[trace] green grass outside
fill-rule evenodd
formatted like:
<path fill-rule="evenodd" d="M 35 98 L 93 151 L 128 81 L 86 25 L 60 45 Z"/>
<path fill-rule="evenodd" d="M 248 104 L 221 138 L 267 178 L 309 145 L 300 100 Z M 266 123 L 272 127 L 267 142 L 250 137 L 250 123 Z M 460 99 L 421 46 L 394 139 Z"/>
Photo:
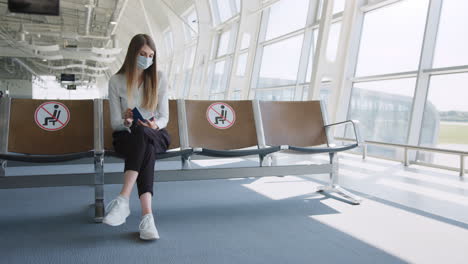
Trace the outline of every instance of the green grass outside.
<path fill-rule="evenodd" d="M 442 123 L 441 122 L 440 127 L 439 144 L 468 144 L 468 125 L 445 124 Z"/>

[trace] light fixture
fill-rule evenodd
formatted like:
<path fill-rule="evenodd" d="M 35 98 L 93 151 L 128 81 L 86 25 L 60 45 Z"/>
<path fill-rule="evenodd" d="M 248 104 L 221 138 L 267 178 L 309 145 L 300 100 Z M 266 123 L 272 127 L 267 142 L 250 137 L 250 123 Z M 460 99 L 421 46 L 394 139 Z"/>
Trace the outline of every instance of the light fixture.
<path fill-rule="evenodd" d="M 110 21 L 110 24 L 115 25 L 118 23 L 115 21 Z"/>
<path fill-rule="evenodd" d="M 26 34 L 23 32 L 19 32 L 18 35 L 18 41 L 23 42 L 25 42 L 26 38 Z"/>
<path fill-rule="evenodd" d="M 111 36 L 112 44 L 112 48 L 116 49 L 119 48 L 119 47 L 116 34 L 114 34 Z"/>
<path fill-rule="evenodd" d="M 21 23 L 20 26 L 18 33 L 18 41 L 23 42 L 25 42 L 26 34 L 23 23 Z"/>

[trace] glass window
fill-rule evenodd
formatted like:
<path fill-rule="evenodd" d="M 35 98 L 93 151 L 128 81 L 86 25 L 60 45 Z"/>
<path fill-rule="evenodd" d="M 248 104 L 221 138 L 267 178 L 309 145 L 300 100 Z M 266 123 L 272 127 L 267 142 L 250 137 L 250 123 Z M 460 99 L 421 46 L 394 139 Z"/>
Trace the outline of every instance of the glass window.
<path fill-rule="evenodd" d="M 255 98 L 259 100 L 280 101 L 292 101 L 294 97 L 294 88 L 286 88 L 284 89 L 279 89 L 269 90 L 257 89 L 255 92 Z"/>
<path fill-rule="evenodd" d="M 244 53 L 238 56 L 238 62 L 236 74 L 238 76 L 244 76 L 245 74 L 245 73 L 247 62 L 248 53 Z"/>
<path fill-rule="evenodd" d="M 267 87 L 291 84 L 295 84 L 297 77 L 301 48 L 302 47 L 303 35 L 301 35 L 271 44 L 264 47 L 259 77 L 257 87 Z"/>
<path fill-rule="evenodd" d="M 434 67 L 446 67 L 460 65 L 468 65 L 468 36 L 466 28 L 468 27 L 468 21 L 466 17 L 468 10 L 468 1 L 443 1 L 442 11 L 440 20 L 434 57 Z"/>
<path fill-rule="evenodd" d="M 327 107 L 329 100 L 331 92 L 330 83 L 331 82 L 326 82 L 322 81 L 320 90 L 319 99 L 323 101 Z M 311 86 L 307 85 L 304 85 L 302 88 L 302 100 L 307 101 L 308 99 L 309 87 Z"/>
<path fill-rule="evenodd" d="M 289 0 L 287 1 L 280 1 L 276 3 L 271 7 L 269 16 L 267 29 L 266 36 L 266 40 L 268 40 L 288 33 L 305 27 L 307 16 L 307 12 L 308 8 L 309 0 Z"/>
<path fill-rule="evenodd" d="M 354 83 L 353 88 L 348 117 L 348 119 L 355 119 L 361 121 L 361 132 L 365 140 L 378 141 L 392 143 L 406 144 L 410 118 L 411 114 L 416 78 L 405 78 L 401 79 L 368 82 Z M 389 149 L 382 149 L 378 147 L 372 149 L 373 153 L 369 152 L 371 154 L 396 158 L 396 151 Z M 347 136 L 352 137 L 352 132 L 348 131 Z"/>
<path fill-rule="evenodd" d="M 345 1 L 347 0 L 334 0 L 333 13 L 334 14 L 341 12 L 343 12 L 345 7 Z M 323 6 L 323 0 L 320 0 L 319 5 L 317 17 L 317 21 L 318 20 L 320 19 Z"/>
<path fill-rule="evenodd" d="M 158 65 L 159 70 L 160 70 L 167 73 L 168 69 L 168 64 L 167 62 L 163 63 L 160 62 Z"/>
<path fill-rule="evenodd" d="M 214 20 L 215 25 L 220 24 L 226 21 L 240 12 L 240 4 L 239 0 L 210 0 L 210 4 L 212 13 Z"/>
<path fill-rule="evenodd" d="M 102 95 L 100 95 L 100 91 L 94 83 L 88 83 L 80 85 L 78 84 L 75 90 L 67 90 L 66 85 L 62 85 L 59 83 L 54 75 L 41 75 L 41 77 L 44 82 L 40 82 L 38 76 L 37 78 L 33 75 L 31 81 L 25 80 L 17 80 L 15 84 L 8 81 L 9 80 L 4 81 L 4 87 L 0 87 L 0 89 L 6 91 L 3 88 L 9 87 L 10 91 L 14 90 L 13 96 L 19 97 L 23 97 L 22 89 L 16 89 L 21 87 L 16 85 L 25 85 L 29 84 L 29 87 L 32 87 L 32 96 L 24 94 L 26 96 L 30 98 L 37 99 L 86 99 L 102 98 Z"/>
<path fill-rule="evenodd" d="M 332 90 L 331 89 L 331 81 L 326 81 L 322 80 L 319 95 L 320 99 L 328 110 L 329 101 Z"/>
<path fill-rule="evenodd" d="M 185 52 L 184 63 L 184 73 L 183 91 L 181 91 L 181 97 L 179 98 L 186 98 L 188 95 L 190 87 L 191 82 L 192 70 L 194 64 L 195 52 L 196 46 L 191 46 L 187 48 L 186 48 Z"/>
<path fill-rule="evenodd" d="M 428 0 L 411 1 L 405 0 L 366 13 L 365 15 L 357 65 L 356 76 L 365 76 L 417 70 L 420 56 L 427 12 Z"/>
<path fill-rule="evenodd" d="M 317 45 L 318 32 L 317 28 L 316 30 L 313 30 L 313 35 L 314 43 L 310 51 L 309 56 L 309 62 L 307 68 L 307 75 L 305 81 L 306 82 L 310 82 L 312 71 L 313 70 L 312 67 L 314 55 L 315 50 Z"/>
<path fill-rule="evenodd" d="M 198 21 L 197 14 L 195 9 L 194 9 L 188 13 L 185 17 L 185 20 L 187 23 L 193 29 L 191 29 L 186 25 L 184 25 L 185 37 L 187 41 L 197 37 L 198 29 Z"/>
<path fill-rule="evenodd" d="M 327 49 L 326 56 L 327 54 L 327 59 L 333 61 L 336 59 L 339 39 L 339 36 L 341 28 L 341 22 L 337 22 L 332 24 L 330 29 L 329 40 L 327 44 Z M 305 82 L 310 82 L 312 71 L 312 67 L 314 54 L 317 44 L 318 35 L 318 31 L 317 29 L 313 31 L 313 36 L 314 44 L 310 50 L 308 66 L 307 67 L 307 73 L 306 77 Z"/>
<path fill-rule="evenodd" d="M 178 88 L 177 86 L 177 82 L 179 75 L 180 74 L 175 74 L 173 78 L 172 85 L 172 87 L 171 85 L 173 91 L 175 92 L 179 89 L 176 88 Z"/>
<path fill-rule="evenodd" d="M 213 42 L 215 45 L 217 40 L 217 48 L 212 48 L 212 57 L 214 60 L 210 62 L 210 73 L 209 78 L 207 81 L 210 96 L 216 93 L 225 93 L 228 83 L 228 76 L 231 72 L 230 71 L 228 75 L 227 69 L 231 70 L 233 66 L 232 62 L 235 40 L 236 42 L 237 30 L 238 24 L 236 23 L 227 30 L 219 33 L 218 38 L 213 38 Z M 220 62 L 219 58 L 222 57 Z"/>
<path fill-rule="evenodd" d="M 329 61 L 335 61 L 338 49 L 340 31 L 341 29 L 341 22 L 336 22 L 338 23 L 334 23 L 330 26 L 329 39 L 328 37 L 326 56 Z"/>
<path fill-rule="evenodd" d="M 315 48 L 314 46 L 312 51 L 311 49 L 311 54 L 309 56 L 309 60 L 307 68 L 307 72 L 305 82 L 310 82 L 311 78 L 312 71 L 313 55 L 313 51 Z"/>
<path fill-rule="evenodd" d="M 184 64 L 184 68 L 187 69 L 189 69 L 193 67 L 194 63 L 195 53 L 196 48 L 195 46 L 191 46 L 187 48 L 185 52 Z"/>
<path fill-rule="evenodd" d="M 220 93 L 218 94 L 214 94 L 210 95 L 209 100 L 223 100 L 224 98 L 224 93 Z"/>
<path fill-rule="evenodd" d="M 219 43 L 217 57 L 219 57 L 232 52 L 232 51 L 229 44 L 230 44 L 231 31 L 230 30 L 222 33 L 221 34 L 219 37 Z"/>
<path fill-rule="evenodd" d="M 217 0 L 216 3 L 217 1 L 221 23 L 227 20 L 232 16 L 232 12 L 229 1 L 223 0 Z"/>
<path fill-rule="evenodd" d="M 468 73 L 458 73 L 460 74 L 437 75 L 431 77 L 430 83 L 424 115 L 423 125 L 421 131 L 420 145 L 425 146 L 466 151 L 468 151 L 468 88 L 466 84 L 468 83 Z M 459 167 L 459 157 L 454 155 L 431 153 L 419 153 L 418 158 L 423 161 L 448 166 Z"/>
<path fill-rule="evenodd" d="M 250 35 L 251 34 L 243 32 L 245 33 L 242 34 L 242 39 L 240 49 L 241 50 L 248 48 L 250 44 Z"/>
<path fill-rule="evenodd" d="M 227 81 L 225 69 L 226 60 L 221 60 L 223 61 L 215 62 L 214 66 L 211 89 L 210 88 L 210 93 L 216 93 L 225 92 L 226 84 L 227 86 Z"/>
<path fill-rule="evenodd" d="M 185 71 L 184 84 L 181 98 L 187 98 L 189 93 L 190 87 L 190 85 L 192 73 L 193 72 L 189 69 Z"/>
<path fill-rule="evenodd" d="M 341 12 L 343 12 L 345 7 L 345 0 L 334 0 L 333 13 L 334 14 Z"/>
<path fill-rule="evenodd" d="M 231 98 L 229 99 L 234 100 L 241 100 L 241 92 L 240 90 L 236 90 L 231 93 Z"/>
<path fill-rule="evenodd" d="M 164 41 L 166 49 L 168 54 L 172 54 L 173 50 L 173 38 L 172 31 L 166 31 L 164 34 Z"/>
<path fill-rule="evenodd" d="M 308 100 L 309 88 L 311 86 L 307 85 L 303 85 L 305 86 L 302 86 L 302 100 L 304 101 Z"/>

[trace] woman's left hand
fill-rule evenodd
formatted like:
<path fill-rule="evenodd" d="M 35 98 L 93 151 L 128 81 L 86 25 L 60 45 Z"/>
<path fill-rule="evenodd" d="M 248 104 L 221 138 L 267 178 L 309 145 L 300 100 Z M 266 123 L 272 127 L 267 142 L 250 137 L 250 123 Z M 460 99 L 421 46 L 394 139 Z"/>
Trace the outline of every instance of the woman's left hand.
<path fill-rule="evenodd" d="M 144 122 L 143 122 L 140 120 L 138 120 L 138 125 L 140 125 L 148 127 L 154 129 L 152 130 L 157 130 L 158 128 L 157 124 L 156 126 L 156 121 L 154 118 L 153 121 L 149 120 L 147 120 Z"/>

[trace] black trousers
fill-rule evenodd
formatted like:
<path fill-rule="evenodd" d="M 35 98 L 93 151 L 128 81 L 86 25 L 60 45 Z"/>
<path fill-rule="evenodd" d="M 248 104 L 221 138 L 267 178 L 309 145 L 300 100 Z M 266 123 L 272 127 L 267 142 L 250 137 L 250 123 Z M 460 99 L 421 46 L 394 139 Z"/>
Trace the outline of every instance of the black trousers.
<path fill-rule="evenodd" d="M 168 149 L 170 142 L 170 137 L 166 129 L 154 130 L 148 127 L 137 125 L 133 125 L 131 128 L 131 133 L 127 131 L 113 131 L 113 145 L 116 152 L 125 157 L 125 163 L 124 172 L 128 170 L 133 170 L 138 172 L 137 182 L 138 194 L 139 198 L 143 193 L 150 192 L 153 197 L 154 168 L 156 157 L 159 153 L 164 153 Z"/>

